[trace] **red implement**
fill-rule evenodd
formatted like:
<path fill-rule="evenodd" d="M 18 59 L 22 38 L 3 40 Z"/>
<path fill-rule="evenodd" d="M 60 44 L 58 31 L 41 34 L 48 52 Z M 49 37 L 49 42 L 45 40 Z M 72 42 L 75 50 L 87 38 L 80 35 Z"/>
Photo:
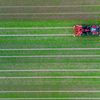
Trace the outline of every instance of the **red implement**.
<path fill-rule="evenodd" d="M 78 25 L 74 26 L 75 37 L 76 36 L 81 36 L 83 32 L 83 30 L 82 25 Z"/>

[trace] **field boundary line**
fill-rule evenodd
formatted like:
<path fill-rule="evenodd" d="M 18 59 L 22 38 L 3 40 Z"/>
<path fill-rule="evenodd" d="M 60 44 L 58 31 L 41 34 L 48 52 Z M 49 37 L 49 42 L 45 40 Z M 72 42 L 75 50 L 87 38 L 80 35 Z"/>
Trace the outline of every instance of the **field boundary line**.
<path fill-rule="evenodd" d="M 82 98 L 74 97 L 76 98 L 72 97 L 74 98 L 0 98 L 0 100 L 100 100 L 100 98 L 86 98 L 82 97 L 84 98 L 80 97 Z"/>
<path fill-rule="evenodd" d="M 24 51 L 24 50 L 26 51 L 31 50 L 29 51 L 34 50 L 44 50 L 42 51 L 51 50 L 100 50 L 100 48 L 30 48 L 20 49 L 16 49 L 10 48 L 8 49 L 0 49 L 2 51 L 18 51 L 16 50 L 22 51 L 20 50 Z"/>
<path fill-rule="evenodd" d="M 65 5 L 55 6 L 57 5 L 53 6 L 45 6 L 47 5 L 39 6 L 15 6 L 17 5 L 13 6 L 12 5 L 10 6 L 0 6 L 0 8 L 38 8 L 36 7 L 41 8 L 48 8 L 48 7 L 52 8 L 57 7 L 57 8 L 62 7 L 62 8 L 67 7 L 91 7 L 100 6 L 100 5 Z"/>
<path fill-rule="evenodd" d="M 37 70 L 39 69 L 35 70 L 0 70 L 0 72 L 99 72 L 100 70 L 100 69 L 71 69 L 73 70 L 69 69 L 71 70 L 61 69 L 50 69 L 52 70 L 43 69 L 39 70 L 41 69 Z"/>
<path fill-rule="evenodd" d="M 0 30 L 4 29 L 8 30 L 12 30 L 16 29 L 21 30 L 22 29 L 26 30 L 30 30 L 33 29 L 31 30 L 35 29 L 39 29 L 41 30 L 44 29 L 42 30 L 47 29 L 70 29 L 74 27 L 67 27 L 69 26 L 63 27 L 64 26 L 60 27 L 54 27 L 56 26 L 52 27 L 0 27 Z"/>
<path fill-rule="evenodd" d="M 67 13 L 0 13 L 0 16 L 4 16 L 7 15 L 5 16 L 9 15 L 7 16 L 12 15 L 73 15 L 82 14 L 80 15 L 87 14 L 92 14 L 92 15 L 96 14 L 100 14 L 100 12 L 67 12 L 69 13 L 65 12 Z"/>
<path fill-rule="evenodd" d="M 95 78 L 96 79 L 100 79 L 100 76 L 38 76 L 26 77 L 22 76 L 24 77 L 0 77 L 0 79 L 91 79 Z"/>
<path fill-rule="evenodd" d="M 70 58 L 74 57 L 75 58 L 80 57 L 78 58 L 84 57 L 82 58 L 87 57 L 87 58 L 96 57 L 100 57 L 100 55 L 35 55 L 33 56 L 0 56 L 0 58 Z"/>
<path fill-rule="evenodd" d="M 100 90 L 86 90 L 74 91 L 76 90 L 72 91 L 65 91 L 59 90 L 61 91 L 0 91 L 0 93 L 100 93 Z"/>
<path fill-rule="evenodd" d="M 11 34 L 12 35 L 7 34 L 9 35 L 0 35 L 0 37 L 32 37 L 30 36 L 34 37 L 32 36 L 37 37 L 44 37 L 47 36 L 45 37 L 50 36 L 75 36 L 72 34 L 21 34 L 17 35 Z"/>

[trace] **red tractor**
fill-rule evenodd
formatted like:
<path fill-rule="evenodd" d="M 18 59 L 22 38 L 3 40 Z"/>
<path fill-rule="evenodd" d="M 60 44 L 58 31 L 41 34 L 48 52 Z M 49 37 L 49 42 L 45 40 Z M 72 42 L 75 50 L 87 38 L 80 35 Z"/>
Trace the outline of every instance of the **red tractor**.
<path fill-rule="evenodd" d="M 75 25 L 74 28 L 74 35 L 77 36 L 99 36 L 100 34 L 100 26 L 98 25 Z"/>

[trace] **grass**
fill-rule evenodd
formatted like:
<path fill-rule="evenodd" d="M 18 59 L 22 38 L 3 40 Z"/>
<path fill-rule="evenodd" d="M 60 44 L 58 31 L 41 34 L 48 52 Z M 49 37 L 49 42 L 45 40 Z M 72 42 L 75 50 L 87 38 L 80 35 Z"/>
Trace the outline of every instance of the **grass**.
<path fill-rule="evenodd" d="M 0 35 L 7 35 L 11 34 L 9 35 L 17 34 L 15 35 L 22 34 L 34 34 L 32 33 L 37 34 L 63 34 L 61 33 L 66 34 L 73 33 L 73 30 L 71 29 L 49 29 L 47 30 L 4 30 L 0 31 Z"/>
<path fill-rule="evenodd" d="M 100 90 L 100 79 L 93 78 L 93 79 L 80 78 L 76 79 L 35 79 L 34 78 L 28 79 L 9 79 L 5 78 L 7 79 L 0 79 L 0 90 L 3 91 L 47 91 L 45 90 L 50 91 L 50 90 L 54 91 L 67 90 L 65 91 L 76 90 Z M 42 69 L 55 69 L 53 70 L 60 69 L 64 69 L 68 70 L 73 69 L 100 69 L 99 67 L 100 63 L 100 59 L 99 57 L 87 58 L 86 57 L 82 58 L 62 58 L 58 57 L 60 58 L 0 58 L 0 70 L 26 70 L 31 69 L 29 70 Z M 100 46 L 100 38 L 98 37 L 74 37 L 70 36 L 62 37 L 40 37 L 36 36 L 38 37 L 0 37 L 0 48 L 3 49 L 12 49 L 17 48 L 15 49 L 28 48 L 99 48 Z M 100 20 L 58 20 L 54 21 L 49 20 L 47 21 L 1 21 L 0 23 L 0 27 L 52 27 L 67 27 L 71 26 L 71 27 L 77 24 L 100 24 Z M 46 50 L 48 51 L 43 50 L 43 51 L 39 50 L 29 51 L 20 50 L 18 51 L 0 51 L 0 56 L 20 56 L 47 55 L 100 55 L 99 50 L 83 50 L 79 51 L 78 49 L 77 51 L 71 50 L 73 51 L 67 50 L 60 51 L 54 50 Z M 0 93 L 0 98 L 63 98 L 88 97 L 93 98 L 95 97 L 99 97 L 100 99 L 100 93 L 88 93 L 84 92 L 86 93 Z M 26 76 L 24 77 L 39 76 L 86 76 L 100 76 L 100 72 L 58 72 L 54 71 L 56 72 L 0 72 L 0 77 L 4 76 L 5 77 L 21 77 Z M 63 33 L 68 34 L 73 34 L 73 30 L 71 29 L 64 29 L 56 30 L 58 29 L 54 30 L 2 30 L 1 29 L 0 34 L 60 34 L 58 33 L 63 34 Z"/>
<path fill-rule="evenodd" d="M 93 48 L 98 48 L 100 46 L 100 42 L 99 44 L 100 40 L 99 37 L 78 37 L 80 38 L 76 37 L 76 38 L 72 36 L 68 37 L 70 36 L 65 36 L 63 37 L 0 37 L 0 43 L 1 43 L 0 45 L 2 49 L 10 48 L 14 49 L 12 48 L 91 48 L 95 47 Z M 30 42 L 27 42 L 28 41 Z"/>
<path fill-rule="evenodd" d="M 48 70 L 52 69 L 56 70 L 57 69 L 67 69 L 65 70 L 69 69 L 67 70 L 74 69 L 99 69 L 99 61 L 98 64 L 95 60 L 95 62 L 82 62 L 84 63 L 80 62 L 72 62 L 58 63 L 59 62 L 52 63 L 48 62 L 44 63 L 43 62 L 39 63 L 34 62 L 36 63 L 31 62 L 26 64 L 25 62 L 19 63 L 21 62 L 11 62 L 7 63 L 7 67 L 5 63 L 1 62 L 0 66 L 1 64 L 0 70 L 28 70 L 43 69 L 48 69 Z"/>
<path fill-rule="evenodd" d="M 54 76 L 52 77 L 57 76 L 100 76 L 100 72 L 95 72 L 97 71 L 91 72 L 80 72 L 82 71 L 78 72 L 77 71 L 75 72 L 71 71 L 73 72 L 56 72 L 58 71 L 52 72 L 44 72 L 46 71 L 42 72 L 37 72 L 39 71 L 33 72 L 34 71 L 29 72 L 25 71 L 26 72 L 0 72 L 0 76 L 5 77 L 13 77 L 11 76 L 16 77 L 16 76 L 19 77 L 24 77 L 28 76 L 26 77 L 39 76 Z"/>
<path fill-rule="evenodd" d="M 0 55 L 3 56 L 29 56 L 34 55 L 32 56 L 37 55 L 94 55 L 98 54 L 99 55 L 100 54 L 99 50 L 89 50 L 91 51 L 87 50 L 83 50 L 79 51 L 81 50 L 75 50 L 73 53 L 73 50 L 59 50 L 61 51 L 57 50 L 45 50 L 47 51 L 43 50 L 42 51 L 40 50 L 36 50 L 32 51 L 34 50 L 30 51 L 31 50 L 26 51 L 20 50 L 22 51 L 0 51 Z"/>
<path fill-rule="evenodd" d="M 67 27 L 72 26 L 78 24 L 100 24 L 100 20 L 94 20 L 96 19 L 92 20 L 49 20 L 43 21 L 45 20 L 41 21 L 42 20 L 38 21 L 28 21 L 30 20 L 25 21 L 21 20 L 23 21 L 16 21 L 14 20 L 10 21 L 6 21 L 2 20 L 4 21 L 1 20 L 0 23 L 0 27 L 60 27 L 67 26 L 65 27 L 69 26 Z"/>
<path fill-rule="evenodd" d="M 84 78 L 82 79 L 0 79 L 1 80 L 0 82 L 1 86 L 0 90 L 3 91 L 3 90 L 5 91 L 9 91 L 7 90 L 12 91 L 55 91 L 59 90 L 58 91 L 62 90 L 62 91 L 81 90 L 91 90 L 92 87 L 92 90 L 100 90 L 99 83 L 100 85 L 100 80 L 98 79 L 88 79 Z M 10 84 L 11 83 L 13 84 Z"/>
<path fill-rule="evenodd" d="M 75 98 L 79 97 L 79 98 L 83 96 L 83 94 L 85 99 L 85 97 L 89 98 L 93 98 L 94 96 L 94 98 L 99 97 L 99 93 L 95 93 L 95 96 L 94 93 L 37 93 L 39 94 L 35 93 L 4 93 L 4 94 L 0 95 L 1 98 L 5 97 L 5 94 L 6 94 L 7 99 L 8 98 L 12 97 L 13 98 L 21 98 L 19 97 L 27 98 L 31 98 L 29 97 L 35 98 L 33 97 L 38 98 L 45 98 L 43 97 L 48 98 L 52 98 L 50 97 L 58 98 L 62 98 L 60 97 L 65 98 Z"/>

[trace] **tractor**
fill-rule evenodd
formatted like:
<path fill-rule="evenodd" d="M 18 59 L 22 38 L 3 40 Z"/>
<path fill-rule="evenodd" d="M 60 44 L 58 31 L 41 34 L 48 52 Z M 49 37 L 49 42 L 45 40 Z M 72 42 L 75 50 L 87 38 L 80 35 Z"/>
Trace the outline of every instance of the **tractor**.
<path fill-rule="evenodd" d="M 100 34 L 100 26 L 98 25 L 75 25 L 74 28 L 74 36 L 78 36 L 76 37 L 83 36 L 99 36 Z"/>

